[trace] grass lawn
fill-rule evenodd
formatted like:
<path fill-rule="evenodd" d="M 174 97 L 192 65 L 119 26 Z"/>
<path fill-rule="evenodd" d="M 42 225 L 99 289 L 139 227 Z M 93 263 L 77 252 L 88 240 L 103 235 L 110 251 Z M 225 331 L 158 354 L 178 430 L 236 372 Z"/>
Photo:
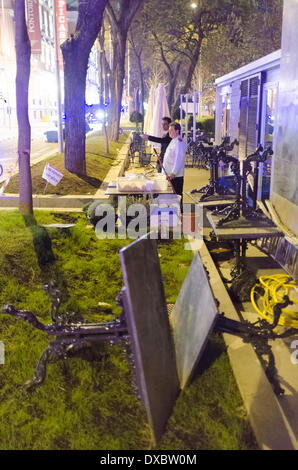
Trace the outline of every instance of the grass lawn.
<path fill-rule="evenodd" d="M 62 179 L 57 186 L 48 185 L 45 194 L 55 194 L 59 195 L 78 194 L 95 194 L 100 187 L 106 175 L 116 159 L 118 152 L 125 143 L 128 137 L 128 133 L 119 136 L 119 142 L 109 142 L 109 155 L 105 151 L 105 140 L 104 136 L 97 133 L 88 137 L 86 141 L 86 163 L 87 175 L 80 177 L 65 170 L 64 165 L 64 154 L 58 154 L 48 158 L 36 164 L 31 167 L 33 192 L 35 194 L 44 194 L 46 182 L 42 177 L 43 171 L 46 163 L 49 163 L 56 168 L 61 171 L 64 175 Z M 6 193 L 19 193 L 19 175 L 17 174 L 11 178 L 9 185 L 7 186 Z"/>
<path fill-rule="evenodd" d="M 37 361 L 48 342 L 47 335 L 21 320 L 0 313 L 0 340 L 5 343 L 6 363 L 0 366 L 0 449 L 21 450 L 25 449 L 122 450 L 151 448 L 150 433 L 144 409 L 134 393 L 132 385 L 133 377 L 123 344 L 100 344 L 95 351 L 82 352 L 64 361 L 60 360 L 49 364 L 45 383 L 30 394 L 22 389 L 22 384 L 32 376 Z M 123 283 L 118 252 L 129 240 L 97 240 L 93 228 L 87 228 L 84 214 L 72 214 L 66 219 L 77 223 L 68 233 L 51 228 L 46 229 L 38 225 L 66 221 L 65 214 L 57 214 L 41 211 L 35 211 L 36 225 L 26 226 L 26 221 L 16 212 L 0 212 L 0 242 L 2 247 L 0 257 L 0 307 L 9 304 L 36 312 L 41 321 L 50 323 L 50 302 L 42 287 L 43 283 L 55 278 L 63 293 L 61 312 L 74 311 L 89 321 L 103 321 L 111 319 L 121 311 L 114 303 Z M 224 343 L 220 335 L 212 334 L 192 383 L 179 397 L 159 448 L 183 450 L 196 449 L 253 449 L 257 448 L 230 366 Z M 183 249 L 183 239 L 159 243 L 159 252 L 167 302 L 174 302 L 185 277 L 192 258 L 192 253 Z"/>

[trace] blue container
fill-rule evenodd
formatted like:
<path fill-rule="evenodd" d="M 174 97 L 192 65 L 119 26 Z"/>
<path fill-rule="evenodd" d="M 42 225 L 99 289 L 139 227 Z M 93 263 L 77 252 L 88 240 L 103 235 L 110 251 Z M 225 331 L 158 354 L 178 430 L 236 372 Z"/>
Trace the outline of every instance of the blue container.
<path fill-rule="evenodd" d="M 45 137 L 46 135 L 47 142 L 58 142 L 58 131 L 56 130 L 52 130 L 44 132 Z"/>

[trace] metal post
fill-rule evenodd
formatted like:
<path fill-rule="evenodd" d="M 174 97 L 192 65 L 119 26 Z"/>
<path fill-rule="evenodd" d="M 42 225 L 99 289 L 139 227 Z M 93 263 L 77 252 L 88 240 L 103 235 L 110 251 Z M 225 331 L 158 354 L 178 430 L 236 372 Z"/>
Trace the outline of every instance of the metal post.
<path fill-rule="evenodd" d="M 193 98 L 193 142 L 197 141 L 196 140 L 196 126 L 197 108 L 197 93 L 198 92 L 194 91 Z"/>
<path fill-rule="evenodd" d="M 183 109 L 182 105 L 183 101 L 183 96 L 181 93 L 180 98 L 180 117 L 181 133 L 181 137 L 183 134 Z"/>
<path fill-rule="evenodd" d="M 103 101 L 105 105 L 106 102 L 106 76 L 104 71 L 103 78 Z"/>
<path fill-rule="evenodd" d="M 128 60 L 127 67 L 128 69 L 127 74 L 128 78 L 127 87 L 127 93 L 128 97 L 132 96 L 131 95 L 131 74 L 130 69 L 131 65 L 130 48 L 130 44 L 128 40 L 127 51 L 127 62 Z M 130 116 L 132 111 L 132 103 L 130 99 L 129 97 L 128 99 L 128 120 Z"/>
<path fill-rule="evenodd" d="M 198 114 L 200 120 L 202 116 L 202 85 L 201 68 L 201 57 L 200 55 L 199 64 L 199 75 L 198 82 L 199 87 L 198 91 L 199 99 L 199 105 Z"/>
<path fill-rule="evenodd" d="M 188 102 L 189 96 L 190 95 L 186 94 L 186 103 L 185 120 L 185 125 L 186 137 L 186 141 L 188 141 Z"/>
<path fill-rule="evenodd" d="M 109 105 L 111 101 L 111 96 L 110 81 L 110 75 L 108 72 L 107 76 L 108 82 L 108 93 Z"/>
<path fill-rule="evenodd" d="M 58 121 L 57 123 L 58 125 L 58 137 L 59 149 L 59 153 L 63 153 L 63 140 L 62 117 L 62 112 L 61 97 L 60 78 L 59 59 L 58 52 L 57 29 L 57 25 L 56 4 L 56 0 L 53 0 L 54 24 L 54 39 L 55 47 L 56 71 L 55 69 L 56 75 L 57 98 Z"/>
<path fill-rule="evenodd" d="M 262 191 L 263 181 L 264 167 L 264 163 L 260 163 L 259 165 L 258 180 L 258 186 L 257 199 L 260 200 L 262 199 Z"/>
<path fill-rule="evenodd" d="M 246 170 L 247 166 L 245 161 L 243 159 L 241 162 L 240 160 L 240 164 L 241 184 L 241 190 L 242 200 L 240 216 L 241 214 L 244 218 L 246 215 L 246 205 L 247 199 L 246 197 L 247 185 Z"/>
<path fill-rule="evenodd" d="M 254 167 L 253 190 L 253 210 L 256 210 L 257 205 L 258 191 L 259 172 L 259 164 L 258 162 L 254 162 Z"/>

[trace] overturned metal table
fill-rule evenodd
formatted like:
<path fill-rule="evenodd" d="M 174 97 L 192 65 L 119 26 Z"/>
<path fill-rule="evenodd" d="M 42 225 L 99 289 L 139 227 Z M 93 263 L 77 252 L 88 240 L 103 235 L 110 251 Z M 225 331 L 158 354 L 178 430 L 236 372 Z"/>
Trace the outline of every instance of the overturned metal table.
<path fill-rule="evenodd" d="M 215 235 L 218 240 L 233 240 L 235 245 L 236 263 L 231 276 L 237 276 L 245 269 L 246 261 L 247 240 L 253 240 L 263 238 L 270 238 L 283 236 L 282 231 L 275 226 L 263 219 L 262 220 L 254 219 L 247 219 L 242 216 L 236 220 L 232 220 L 228 222 L 223 226 L 216 226 L 220 220 L 222 218 L 209 212 L 207 216 Z"/>

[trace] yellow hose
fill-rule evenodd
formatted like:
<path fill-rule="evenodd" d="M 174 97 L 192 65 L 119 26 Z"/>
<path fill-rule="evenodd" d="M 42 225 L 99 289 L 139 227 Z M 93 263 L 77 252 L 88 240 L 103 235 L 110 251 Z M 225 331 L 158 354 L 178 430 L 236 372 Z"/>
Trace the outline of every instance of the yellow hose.
<path fill-rule="evenodd" d="M 288 275 L 284 274 L 277 274 L 275 275 L 259 277 L 259 281 L 251 290 L 251 301 L 256 312 L 270 323 L 273 323 L 274 319 L 274 314 L 273 309 L 275 304 L 283 301 L 283 295 L 289 295 L 289 289 L 294 288 L 298 291 L 298 287 L 294 280 L 291 281 Z M 287 328 L 298 328 L 298 308 L 295 308 L 295 311 L 284 308 L 280 317 L 279 323 L 278 324 Z M 264 295 L 262 297 L 262 305 L 263 311 L 257 304 L 257 298 L 256 288 L 262 287 L 264 291 Z M 298 300 L 293 298 L 289 299 L 296 305 L 298 304 Z M 259 298 L 260 294 L 258 294 Z"/>

